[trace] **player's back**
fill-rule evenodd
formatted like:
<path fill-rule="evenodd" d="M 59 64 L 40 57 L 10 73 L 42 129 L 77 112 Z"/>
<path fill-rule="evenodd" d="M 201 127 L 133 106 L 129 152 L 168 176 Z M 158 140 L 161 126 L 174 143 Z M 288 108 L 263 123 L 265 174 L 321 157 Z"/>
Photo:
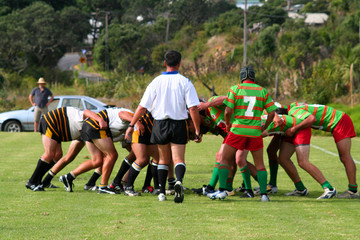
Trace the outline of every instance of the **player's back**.
<path fill-rule="evenodd" d="M 232 123 L 232 129 L 231 131 L 235 134 L 252 137 L 259 137 L 261 134 L 261 116 L 264 109 L 274 105 L 271 98 L 268 93 L 266 89 L 254 83 L 243 83 L 234 86 L 230 88 L 227 100 L 231 106 L 233 103 L 234 116 L 234 120 Z"/>

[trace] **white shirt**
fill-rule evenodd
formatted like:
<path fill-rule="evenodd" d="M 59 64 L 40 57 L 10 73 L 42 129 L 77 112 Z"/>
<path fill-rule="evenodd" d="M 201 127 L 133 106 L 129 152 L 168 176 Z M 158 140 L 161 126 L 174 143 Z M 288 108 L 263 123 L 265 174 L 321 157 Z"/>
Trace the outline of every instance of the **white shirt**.
<path fill-rule="evenodd" d="M 124 108 L 108 108 L 110 109 L 106 109 L 108 116 L 109 122 L 109 126 L 108 126 L 112 134 L 112 137 L 115 138 L 119 137 L 121 134 L 125 132 L 128 126 L 129 122 L 124 120 L 119 117 L 119 112 L 124 111 L 131 113 L 132 115 L 134 114 L 131 110 Z"/>
<path fill-rule="evenodd" d="M 80 138 L 80 132 L 84 121 L 83 118 L 84 111 L 81 111 L 80 109 L 73 107 L 66 107 L 67 117 L 68 117 L 70 132 L 72 141 L 77 139 Z"/>
<path fill-rule="evenodd" d="M 147 87 L 139 105 L 149 110 L 154 118 L 154 119 L 159 120 L 169 119 L 178 120 L 183 120 L 188 118 L 187 107 L 190 108 L 199 105 L 200 103 L 194 86 L 189 79 L 183 76 L 176 71 L 172 72 L 164 72 L 159 76 L 154 79 Z"/>

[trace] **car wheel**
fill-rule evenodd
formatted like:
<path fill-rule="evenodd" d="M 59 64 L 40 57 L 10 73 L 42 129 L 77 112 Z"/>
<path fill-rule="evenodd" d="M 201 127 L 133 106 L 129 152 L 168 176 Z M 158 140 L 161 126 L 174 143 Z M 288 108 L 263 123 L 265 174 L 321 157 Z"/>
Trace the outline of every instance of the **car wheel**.
<path fill-rule="evenodd" d="M 22 131 L 21 124 L 17 121 L 13 120 L 8 122 L 7 122 L 4 127 L 4 131 L 9 132 L 20 132 Z"/>

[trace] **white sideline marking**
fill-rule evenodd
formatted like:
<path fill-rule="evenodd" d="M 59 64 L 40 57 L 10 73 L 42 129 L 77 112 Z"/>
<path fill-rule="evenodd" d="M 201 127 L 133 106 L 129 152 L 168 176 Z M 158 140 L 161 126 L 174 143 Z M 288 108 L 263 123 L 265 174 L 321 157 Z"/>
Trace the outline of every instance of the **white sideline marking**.
<path fill-rule="evenodd" d="M 338 156 L 338 154 L 332 152 L 318 146 L 311 144 L 309 145 L 314 148 L 315 148 L 324 152 L 330 155 L 334 156 Z M 358 164 L 360 164 L 360 162 L 356 160 L 353 158 L 353 161 Z"/>

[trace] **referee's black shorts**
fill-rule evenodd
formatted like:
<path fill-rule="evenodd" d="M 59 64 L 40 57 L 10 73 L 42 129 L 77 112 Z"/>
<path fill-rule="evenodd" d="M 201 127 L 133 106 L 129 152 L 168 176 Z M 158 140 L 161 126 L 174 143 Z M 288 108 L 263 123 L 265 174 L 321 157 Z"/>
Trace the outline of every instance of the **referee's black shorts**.
<path fill-rule="evenodd" d="M 92 139 L 103 139 L 108 137 L 112 138 L 112 135 L 109 129 L 110 128 L 104 129 L 100 129 L 96 127 L 95 127 L 88 122 L 84 122 L 82 127 L 81 134 L 81 138 L 83 141 L 87 141 L 92 142 Z"/>
<path fill-rule="evenodd" d="M 166 119 L 164 120 L 155 120 L 154 123 L 152 130 L 152 133 L 150 141 L 151 143 L 156 144 L 164 145 L 169 143 L 180 144 L 186 144 L 189 140 L 188 121 L 187 119 L 183 120 L 178 120 Z"/>

